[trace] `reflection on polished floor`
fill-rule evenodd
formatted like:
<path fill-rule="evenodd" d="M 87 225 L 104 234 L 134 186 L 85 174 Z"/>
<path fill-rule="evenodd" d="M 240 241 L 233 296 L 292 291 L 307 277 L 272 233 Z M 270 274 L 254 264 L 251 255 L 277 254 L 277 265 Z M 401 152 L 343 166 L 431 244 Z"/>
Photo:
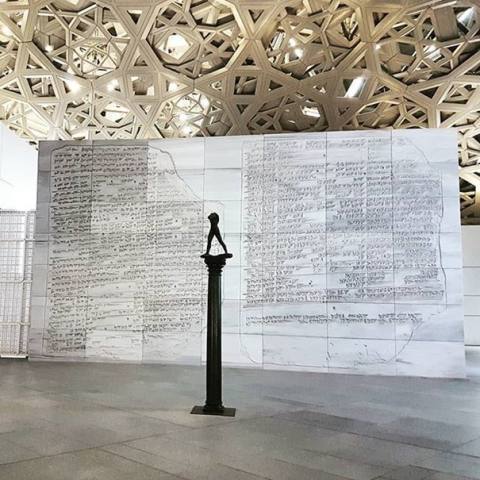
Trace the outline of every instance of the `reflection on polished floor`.
<path fill-rule="evenodd" d="M 259 479 L 331 480 L 354 479 L 429 480 L 480 479 L 480 354 L 472 350 L 468 352 L 470 378 L 466 380 L 376 377 L 232 369 L 225 369 L 224 392 L 225 404 L 239 408 L 236 418 L 221 418 L 189 415 L 190 408 L 204 399 L 204 370 L 197 367 L 105 364 L 35 363 L 0 360 L 0 479 L 31 480 L 81 480 L 200 479 L 250 480 Z"/>

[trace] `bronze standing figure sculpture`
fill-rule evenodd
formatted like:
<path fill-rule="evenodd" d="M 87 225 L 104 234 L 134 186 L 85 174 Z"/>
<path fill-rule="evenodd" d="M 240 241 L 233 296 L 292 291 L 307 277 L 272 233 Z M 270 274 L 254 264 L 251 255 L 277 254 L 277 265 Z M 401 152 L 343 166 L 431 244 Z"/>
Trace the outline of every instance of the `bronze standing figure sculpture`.
<path fill-rule="evenodd" d="M 228 254 L 227 248 L 221 236 L 220 231 L 218 226 L 219 222 L 219 215 L 213 211 L 208 217 L 211 225 L 210 230 L 208 234 L 207 244 L 207 248 L 206 253 L 202 256 L 203 258 L 210 255 L 210 252 L 213 238 L 215 237 L 224 250 L 225 254 Z"/>
<path fill-rule="evenodd" d="M 204 406 L 195 406 L 190 413 L 204 415 L 235 416 L 235 408 L 228 408 L 223 406 L 222 397 L 222 372 L 221 335 L 222 313 L 221 273 L 223 268 L 226 264 L 226 260 L 234 256 L 228 252 L 219 230 L 219 214 L 213 212 L 208 216 L 211 226 L 207 240 L 207 249 L 205 254 L 201 255 L 208 269 L 207 336 L 206 394 L 206 401 Z M 210 255 L 211 244 L 214 236 L 222 247 L 225 253 L 214 255 Z"/>

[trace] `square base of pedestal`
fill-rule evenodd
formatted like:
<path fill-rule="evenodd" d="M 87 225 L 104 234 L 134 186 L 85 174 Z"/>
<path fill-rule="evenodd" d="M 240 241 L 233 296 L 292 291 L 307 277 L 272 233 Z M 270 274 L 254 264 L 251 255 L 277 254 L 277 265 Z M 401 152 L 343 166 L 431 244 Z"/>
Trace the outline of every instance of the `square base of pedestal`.
<path fill-rule="evenodd" d="M 191 414 L 203 415 L 210 415 L 221 416 L 234 417 L 236 412 L 236 408 L 230 408 L 224 407 L 223 409 L 219 410 L 213 410 L 205 411 L 203 406 L 194 406 L 191 412 Z"/>

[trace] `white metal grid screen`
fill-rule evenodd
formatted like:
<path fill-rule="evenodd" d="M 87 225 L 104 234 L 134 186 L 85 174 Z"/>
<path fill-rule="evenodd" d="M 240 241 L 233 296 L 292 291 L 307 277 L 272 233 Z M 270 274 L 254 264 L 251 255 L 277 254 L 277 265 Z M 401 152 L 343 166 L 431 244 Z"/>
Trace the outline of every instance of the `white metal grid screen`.
<path fill-rule="evenodd" d="M 29 212 L 0 210 L 0 357 L 23 357 L 27 355 L 28 335 L 30 304 L 30 295 L 32 275 L 32 260 L 34 225 L 35 212 Z"/>

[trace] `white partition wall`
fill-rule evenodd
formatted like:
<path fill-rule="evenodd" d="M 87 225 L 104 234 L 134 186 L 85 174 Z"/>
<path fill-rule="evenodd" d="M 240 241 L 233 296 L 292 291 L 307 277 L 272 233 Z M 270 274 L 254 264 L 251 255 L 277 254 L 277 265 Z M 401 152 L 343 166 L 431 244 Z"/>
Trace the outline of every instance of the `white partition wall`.
<path fill-rule="evenodd" d="M 37 153 L 34 148 L 3 125 L 0 125 L 0 357 L 27 357 L 31 278 L 32 272 L 32 259 L 36 189 Z"/>
<path fill-rule="evenodd" d="M 117 142 L 43 142 L 40 147 L 38 201 L 30 351 L 31 357 L 117 361 L 201 363 L 205 356 L 206 270 L 200 258 L 208 229 L 207 215 L 212 211 L 220 213 L 222 233 L 234 256 L 225 269 L 223 280 L 223 355 L 225 364 L 270 368 L 395 375 L 464 376 L 462 266 L 455 131 L 443 130 L 406 130 L 282 135 Z"/>
<path fill-rule="evenodd" d="M 480 258 L 478 254 L 478 250 L 480 243 L 480 226 L 476 225 L 464 225 L 462 228 L 463 252 L 464 280 L 465 321 L 465 344 L 471 346 L 480 346 Z"/>
<path fill-rule="evenodd" d="M 27 212 L 0 209 L 0 358 L 27 357 L 28 336 L 30 305 L 30 294 L 32 279 L 32 260 L 34 225 L 35 213 L 31 211 Z"/>

